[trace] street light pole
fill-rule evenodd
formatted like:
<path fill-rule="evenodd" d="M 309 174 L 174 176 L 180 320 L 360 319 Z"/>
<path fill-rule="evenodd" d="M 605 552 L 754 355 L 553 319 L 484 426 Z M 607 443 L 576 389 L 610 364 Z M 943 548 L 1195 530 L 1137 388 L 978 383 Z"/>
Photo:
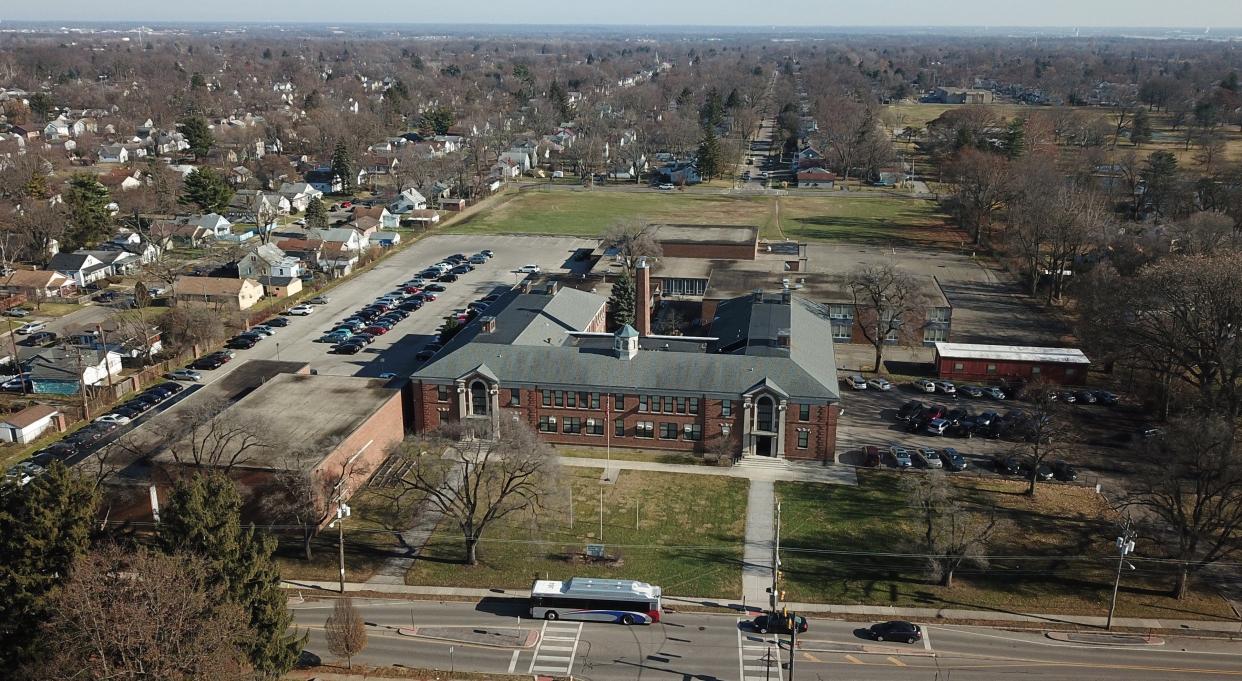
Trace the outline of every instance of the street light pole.
<path fill-rule="evenodd" d="M 770 600 L 770 613 L 774 616 L 776 612 L 779 601 L 779 597 L 778 586 L 780 562 L 779 557 L 780 535 L 780 518 L 781 508 L 779 500 L 775 506 L 775 529 L 772 558 L 772 576 Z"/>
<path fill-rule="evenodd" d="M 1111 630 L 1117 599 L 1122 568 L 1125 563 L 1125 557 L 1133 551 L 1135 546 L 1134 538 L 1136 534 L 1130 529 L 1128 521 L 1123 527 L 1122 535 L 1117 537 L 1116 544 L 1119 555 L 1115 578 L 1106 625 L 1106 630 Z"/>
<path fill-rule="evenodd" d="M 351 510 L 348 505 L 338 501 L 337 516 L 336 522 L 338 529 L 339 574 L 339 589 L 342 594 L 345 592 L 345 557 L 343 539 L 343 520 L 350 515 Z"/>

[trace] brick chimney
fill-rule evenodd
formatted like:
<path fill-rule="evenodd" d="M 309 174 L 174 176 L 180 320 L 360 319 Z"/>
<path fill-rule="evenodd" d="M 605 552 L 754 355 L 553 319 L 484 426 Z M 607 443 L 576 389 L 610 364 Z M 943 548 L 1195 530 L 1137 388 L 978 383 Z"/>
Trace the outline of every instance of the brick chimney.
<path fill-rule="evenodd" d="M 645 257 L 638 259 L 636 266 L 635 297 L 635 327 L 641 337 L 651 336 L 651 319 L 652 291 L 650 273 L 650 267 Z"/>

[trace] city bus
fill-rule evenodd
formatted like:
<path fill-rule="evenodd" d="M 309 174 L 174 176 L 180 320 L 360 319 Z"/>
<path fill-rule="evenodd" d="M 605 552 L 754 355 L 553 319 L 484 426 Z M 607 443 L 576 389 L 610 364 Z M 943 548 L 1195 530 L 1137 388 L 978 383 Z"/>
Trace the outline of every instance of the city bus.
<path fill-rule="evenodd" d="M 661 598 L 660 587 L 637 581 L 629 580 L 574 577 L 566 581 L 536 580 L 531 589 L 531 617 L 538 619 L 554 620 L 558 619 L 618 623 L 628 625 L 660 622 Z"/>

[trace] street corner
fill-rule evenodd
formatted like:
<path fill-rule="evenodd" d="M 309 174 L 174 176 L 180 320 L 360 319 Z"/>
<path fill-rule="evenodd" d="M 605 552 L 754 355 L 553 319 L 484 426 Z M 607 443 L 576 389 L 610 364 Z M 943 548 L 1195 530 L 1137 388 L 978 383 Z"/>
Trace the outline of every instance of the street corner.
<path fill-rule="evenodd" d="M 1165 644 L 1165 640 L 1159 636 L 1139 634 L 1092 632 L 1072 632 L 1050 631 L 1045 633 L 1046 637 L 1052 640 L 1078 644 L 1105 646 L 1161 646 Z"/>
<path fill-rule="evenodd" d="M 540 637 L 537 629 L 519 628 L 432 626 L 420 626 L 418 627 L 402 627 L 397 630 L 398 634 L 403 636 L 435 640 L 451 643 L 510 649 L 526 649 L 534 647 Z"/>

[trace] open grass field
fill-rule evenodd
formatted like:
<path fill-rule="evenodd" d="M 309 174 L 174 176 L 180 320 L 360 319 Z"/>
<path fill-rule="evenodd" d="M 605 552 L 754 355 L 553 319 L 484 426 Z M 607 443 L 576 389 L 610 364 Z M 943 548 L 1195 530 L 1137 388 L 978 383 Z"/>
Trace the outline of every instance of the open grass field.
<path fill-rule="evenodd" d="M 930 200 L 881 195 L 855 196 L 834 196 L 821 197 L 784 196 L 778 199 L 780 203 L 779 216 L 781 231 L 786 238 L 809 241 L 838 241 L 886 246 L 909 246 L 957 243 L 966 237 L 958 230 L 946 225 L 946 217 L 938 211 L 936 203 Z M 773 238 L 780 236 L 767 229 L 765 235 Z"/>
<path fill-rule="evenodd" d="M 1071 614 L 1106 615 L 1116 562 L 1112 555 L 1115 527 L 1103 502 L 1088 488 L 1044 484 L 1034 500 L 1021 494 L 1024 482 L 963 478 L 957 481 L 971 501 L 982 507 L 994 506 L 1007 517 L 1005 528 L 988 549 L 990 556 L 1048 556 L 1040 559 L 994 558 L 986 570 L 968 567 L 957 572 L 954 587 L 941 587 L 927 578 L 925 564 L 919 558 L 860 554 L 867 553 L 911 554 L 920 552 L 919 531 L 899 487 L 898 473 L 860 470 L 858 487 L 832 486 L 803 483 L 776 483 L 782 506 L 782 562 L 788 601 L 801 601 Z M 1173 578 L 1154 563 L 1134 562 L 1138 569 L 1124 575 L 1117 610 L 1118 616 L 1233 619 L 1225 600 L 1206 590 L 1197 590 L 1180 602 L 1168 596 Z"/>
<path fill-rule="evenodd" d="M 476 233 L 537 234 L 590 237 L 599 235 L 619 219 L 637 219 L 660 223 L 708 224 L 763 224 L 769 212 L 769 199 L 762 197 L 738 197 L 722 195 L 651 191 L 608 191 L 530 190 L 512 196 L 509 200 L 464 218 L 442 231 L 449 233 Z"/>
<path fill-rule="evenodd" d="M 636 579 L 660 585 L 668 595 L 739 595 L 741 591 L 741 558 L 744 535 L 747 482 L 726 477 L 622 471 L 614 485 L 600 485 L 601 468 L 565 468 L 561 477 L 565 492 L 540 513 L 506 519 L 488 530 L 479 548 L 479 566 L 464 566 L 464 549 L 459 529 L 449 520 L 443 521 L 426 547 L 423 556 L 406 575 L 407 584 L 513 588 L 528 587 L 535 577 L 559 579 L 580 576 Z M 586 544 L 605 543 L 607 555 L 620 558 L 616 564 L 585 564 L 578 559 Z M 600 537 L 600 496 L 603 490 L 603 533 Z M 568 501 L 571 488 L 573 501 L 572 523 Z M 635 529 L 637 503 L 639 529 Z"/>

